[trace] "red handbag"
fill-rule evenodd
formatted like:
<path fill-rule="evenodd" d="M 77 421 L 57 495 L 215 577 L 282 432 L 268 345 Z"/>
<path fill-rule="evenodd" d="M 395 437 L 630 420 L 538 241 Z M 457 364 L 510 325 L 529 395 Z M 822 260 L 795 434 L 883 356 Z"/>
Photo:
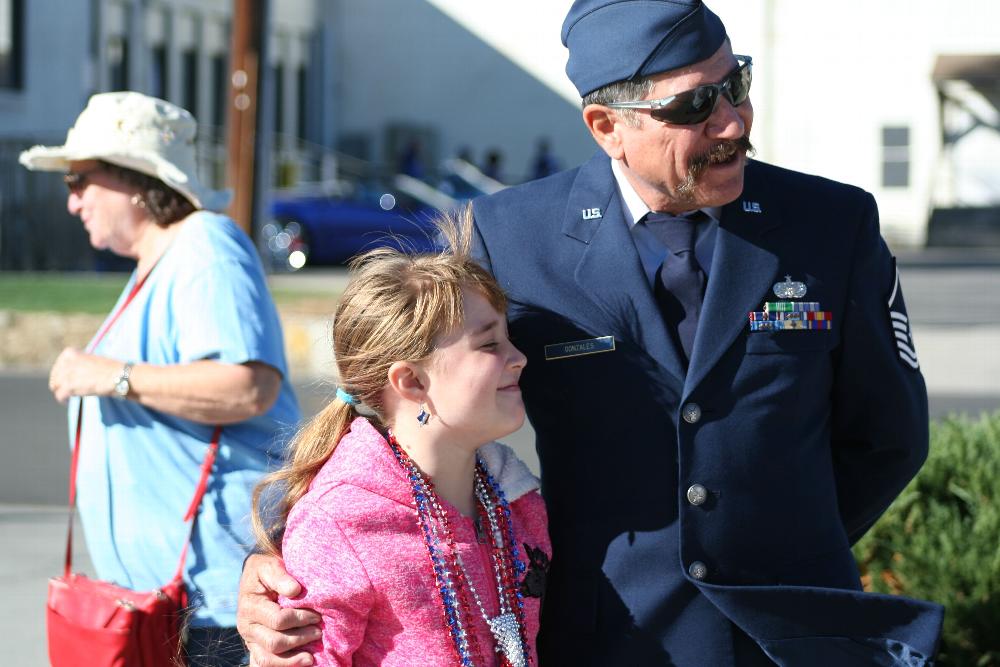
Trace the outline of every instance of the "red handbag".
<path fill-rule="evenodd" d="M 81 440 L 82 404 L 81 400 L 69 478 L 69 523 L 63 576 L 50 579 L 46 612 L 49 659 L 52 667 L 176 667 L 184 664 L 180 634 L 182 615 L 187 611 L 188 599 L 183 580 L 183 572 L 196 514 L 205 491 L 218 449 L 221 427 L 216 427 L 201 467 L 201 476 L 183 520 L 190 523 L 173 580 L 161 588 L 145 592 L 133 591 L 109 582 L 91 579 L 82 574 L 72 572 L 72 539 L 77 470 Z M 145 281 L 145 277 L 136 283 L 122 305 L 95 337 L 88 350 L 93 349 L 137 294 Z"/>
<path fill-rule="evenodd" d="M 109 582 L 91 579 L 80 573 L 72 573 L 72 535 L 76 472 L 80 446 L 80 421 L 79 417 L 70 475 L 70 514 L 64 574 L 49 581 L 46 615 L 49 657 L 52 667 L 174 667 L 184 664 L 180 639 L 181 619 L 188 605 L 183 573 L 195 515 L 205 492 L 217 452 L 221 426 L 216 428 L 201 467 L 201 477 L 183 521 L 191 521 L 174 578 L 163 587 L 147 592 L 133 591 Z"/>
<path fill-rule="evenodd" d="M 181 619 L 188 605 L 187 592 L 184 586 L 184 565 L 197 511 L 205 492 L 218 448 L 222 427 L 216 427 L 201 467 L 201 476 L 183 520 L 191 522 L 174 578 L 164 586 L 152 591 L 134 591 L 109 582 L 96 580 L 73 572 L 73 511 L 76 499 L 76 470 L 80 449 L 80 421 L 78 417 L 69 488 L 70 519 L 66 542 L 66 563 L 63 575 L 49 580 L 49 594 L 45 612 L 49 643 L 49 661 L 53 667 L 174 667 L 184 664 L 180 639 Z"/>

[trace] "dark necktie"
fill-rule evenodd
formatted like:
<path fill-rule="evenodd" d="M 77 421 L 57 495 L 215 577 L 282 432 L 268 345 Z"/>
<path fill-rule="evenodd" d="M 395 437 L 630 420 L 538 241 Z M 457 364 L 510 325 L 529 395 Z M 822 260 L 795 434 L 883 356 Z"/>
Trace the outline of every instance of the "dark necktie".
<path fill-rule="evenodd" d="M 683 351 L 686 359 L 690 359 L 705 289 L 706 278 L 697 261 L 694 250 L 698 229 L 698 223 L 706 219 L 705 214 L 699 211 L 688 217 L 680 217 L 657 213 L 648 213 L 644 220 L 648 230 L 670 250 L 657 274 L 656 296 L 668 328 Z"/>

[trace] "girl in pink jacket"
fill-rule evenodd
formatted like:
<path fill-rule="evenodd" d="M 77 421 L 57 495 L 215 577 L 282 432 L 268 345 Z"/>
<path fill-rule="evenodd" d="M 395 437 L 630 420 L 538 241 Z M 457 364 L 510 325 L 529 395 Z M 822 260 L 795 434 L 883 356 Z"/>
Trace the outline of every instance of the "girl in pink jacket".
<path fill-rule="evenodd" d="M 498 284 L 468 256 L 466 236 L 446 226 L 452 249 L 437 255 L 408 256 L 387 248 L 369 252 L 352 263 L 353 278 L 338 304 L 333 327 L 333 346 L 340 382 L 336 398 L 296 436 L 287 466 L 270 476 L 257 500 L 281 493 L 276 508 L 258 508 L 254 516 L 264 548 L 278 554 L 277 534 L 283 533 L 280 548 L 288 572 L 301 582 L 304 593 L 296 599 L 280 599 L 282 605 L 311 608 L 322 614 L 322 639 L 309 647 L 317 665 L 439 665 L 520 667 L 537 663 L 535 647 L 540 604 L 551 549 L 538 482 L 508 447 L 492 441 L 519 429 L 525 417 L 518 381 L 527 359 L 508 340 L 505 317 L 506 299 Z"/>

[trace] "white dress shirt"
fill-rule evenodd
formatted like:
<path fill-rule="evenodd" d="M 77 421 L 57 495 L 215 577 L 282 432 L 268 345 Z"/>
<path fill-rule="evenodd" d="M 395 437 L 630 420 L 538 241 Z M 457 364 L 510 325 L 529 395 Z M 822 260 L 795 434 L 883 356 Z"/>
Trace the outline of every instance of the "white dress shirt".
<path fill-rule="evenodd" d="M 651 210 L 640 197 L 624 174 L 619 161 L 612 158 L 611 165 L 623 206 L 623 215 L 630 230 L 648 281 L 651 287 L 655 286 L 657 273 L 670 250 L 642 225 L 638 224 Z M 700 224 L 695 249 L 695 256 L 707 279 L 711 267 L 721 210 L 718 206 L 701 209 L 709 218 L 708 222 Z"/>

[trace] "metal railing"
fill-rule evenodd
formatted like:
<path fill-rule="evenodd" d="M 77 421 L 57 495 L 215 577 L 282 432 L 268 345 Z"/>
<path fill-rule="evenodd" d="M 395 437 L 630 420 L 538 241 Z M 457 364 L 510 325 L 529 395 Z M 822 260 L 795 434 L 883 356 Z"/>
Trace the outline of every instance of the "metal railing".
<path fill-rule="evenodd" d="M 99 260 L 98 254 L 90 248 L 85 231 L 79 221 L 69 214 L 66 208 L 66 189 L 59 174 L 28 171 L 18 163 L 18 156 L 22 150 L 39 143 L 62 144 L 63 137 L 40 137 L 35 140 L 0 140 L 0 270 L 42 271 L 47 270 L 70 270 L 95 268 Z"/>

